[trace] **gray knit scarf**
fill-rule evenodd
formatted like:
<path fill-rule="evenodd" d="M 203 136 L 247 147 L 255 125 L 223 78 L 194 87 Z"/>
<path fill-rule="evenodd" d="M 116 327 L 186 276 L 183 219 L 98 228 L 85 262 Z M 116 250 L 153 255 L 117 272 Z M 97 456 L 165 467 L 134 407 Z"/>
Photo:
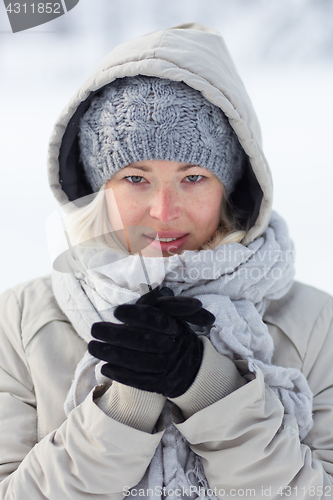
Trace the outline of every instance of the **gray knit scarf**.
<path fill-rule="evenodd" d="M 218 352 L 231 358 L 247 360 L 250 371 L 263 373 L 265 383 L 269 385 L 283 404 L 286 414 L 294 415 L 298 423 L 300 440 L 304 438 L 312 426 L 312 394 L 305 378 L 298 369 L 272 365 L 273 341 L 262 318 L 271 300 L 281 299 L 292 286 L 294 274 L 294 248 L 284 221 L 276 212 L 272 212 L 270 223 L 264 234 L 246 247 L 241 244 L 233 243 L 219 246 L 212 250 L 188 251 L 166 258 L 152 258 L 130 255 L 120 260 L 113 250 L 106 249 L 99 251 L 87 249 L 81 257 L 81 264 L 88 272 L 61 273 L 54 270 L 53 279 L 54 293 L 61 308 L 68 317 L 79 335 L 88 343 L 92 338 L 90 332 L 93 322 L 104 321 L 118 322 L 112 314 L 116 306 L 124 302 L 133 303 L 142 295 L 142 284 L 147 283 L 147 272 L 151 283 L 160 283 L 171 288 L 175 294 L 198 298 L 206 308 L 215 315 L 216 321 L 210 331 L 198 328 L 197 333 L 208 337 Z M 173 492 L 178 488 L 187 491 L 191 488 L 201 493 L 190 497 L 212 498 L 211 494 L 205 492 L 209 488 L 200 459 L 189 447 L 186 441 L 171 421 L 170 409 L 171 404 L 168 400 L 161 415 L 167 428 L 143 479 L 136 488 L 149 489 L 155 492 L 153 498 L 161 498 L 162 487 Z M 77 367 L 72 385 L 65 403 L 66 415 L 84 400 L 88 393 L 99 383 L 111 383 L 99 373 L 102 364 L 87 352 Z M 143 270 L 142 257 L 145 265 Z"/>

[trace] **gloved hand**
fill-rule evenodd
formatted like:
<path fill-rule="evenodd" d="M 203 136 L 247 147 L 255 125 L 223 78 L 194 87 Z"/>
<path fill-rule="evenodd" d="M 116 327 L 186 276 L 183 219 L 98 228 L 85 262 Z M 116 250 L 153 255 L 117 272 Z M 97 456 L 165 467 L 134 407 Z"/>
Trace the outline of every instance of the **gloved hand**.
<path fill-rule="evenodd" d="M 104 375 L 123 384 L 147 391 L 159 393 L 170 398 L 178 397 L 188 389 L 194 380 L 200 366 L 202 358 L 203 346 L 197 335 L 192 331 L 187 322 L 200 326 L 211 326 L 215 320 L 215 316 L 202 307 L 202 303 L 197 299 L 185 297 L 175 297 L 171 290 L 165 287 L 161 289 L 157 288 L 142 297 L 133 305 L 124 304 L 117 307 L 114 313 L 115 317 L 125 324 L 117 324 L 106 322 L 93 323 L 91 335 L 100 341 L 91 341 L 88 346 L 89 353 L 99 359 L 107 362 L 101 370 Z"/>

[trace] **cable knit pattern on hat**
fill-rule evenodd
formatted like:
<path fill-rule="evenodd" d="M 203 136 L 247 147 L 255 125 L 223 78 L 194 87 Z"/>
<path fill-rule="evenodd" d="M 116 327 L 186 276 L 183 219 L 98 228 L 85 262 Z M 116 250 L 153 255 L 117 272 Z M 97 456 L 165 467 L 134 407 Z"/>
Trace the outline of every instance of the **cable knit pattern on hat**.
<path fill-rule="evenodd" d="M 227 195 L 231 193 L 241 176 L 246 156 L 225 114 L 217 107 L 204 98 L 202 94 L 183 83 L 154 77 L 137 76 L 118 79 L 107 86 L 93 99 L 90 106 L 81 120 L 79 134 L 81 158 L 87 178 L 95 192 L 118 171 L 133 162 L 148 160 L 166 160 L 190 163 L 207 169 L 214 173 L 223 184 Z"/>

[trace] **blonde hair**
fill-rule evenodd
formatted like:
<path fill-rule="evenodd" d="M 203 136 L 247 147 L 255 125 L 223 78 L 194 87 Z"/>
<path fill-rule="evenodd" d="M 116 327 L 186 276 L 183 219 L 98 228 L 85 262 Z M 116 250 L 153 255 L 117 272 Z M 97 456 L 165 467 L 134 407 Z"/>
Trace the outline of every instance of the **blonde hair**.
<path fill-rule="evenodd" d="M 231 243 L 241 243 L 246 234 L 246 231 L 238 228 L 239 223 L 238 222 L 236 212 L 231 205 L 225 194 L 223 195 L 221 206 L 221 217 L 219 225 L 217 229 L 210 239 L 202 246 L 202 249 L 213 249 L 220 245 Z"/>
<path fill-rule="evenodd" d="M 104 247 L 112 247 L 115 243 L 110 234 L 110 225 L 108 217 L 105 196 L 105 184 L 103 184 L 93 200 L 87 205 L 82 207 L 78 207 L 71 203 L 65 221 L 66 228 L 72 245 L 76 245 Z M 200 249 L 213 249 L 219 245 L 231 243 L 240 243 L 246 234 L 245 230 L 238 229 L 237 216 L 224 193 L 221 206 L 221 216 L 220 223 L 216 231 L 211 237 Z"/>

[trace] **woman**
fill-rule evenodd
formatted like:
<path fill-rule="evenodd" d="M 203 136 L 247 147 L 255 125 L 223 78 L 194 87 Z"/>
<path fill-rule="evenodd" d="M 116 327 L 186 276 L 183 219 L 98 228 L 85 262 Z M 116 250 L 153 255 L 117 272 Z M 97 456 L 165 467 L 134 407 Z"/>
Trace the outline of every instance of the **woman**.
<path fill-rule="evenodd" d="M 219 498 L 230 496 L 319 498 L 332 495 L 333 447 L 333 371 L 329 356 L 333 332 L 333 304 L 331 296 L 293 280 L 293 246 L 283 219 L 271 210 L 272 188 L 270 172 L 261 149 L 260 130 L 252 106 L 219 34 L 201 25 L 186 25 L 158 32 L 118 46 L 84 84 L 57 121 L 49 148 L 49 181 L 55 197 L 64 208 L 67 248 L 55 258 L 53 275 L 14 288 L 1 296 L 1 498 L 67 499 L 140 497 Z"/>

